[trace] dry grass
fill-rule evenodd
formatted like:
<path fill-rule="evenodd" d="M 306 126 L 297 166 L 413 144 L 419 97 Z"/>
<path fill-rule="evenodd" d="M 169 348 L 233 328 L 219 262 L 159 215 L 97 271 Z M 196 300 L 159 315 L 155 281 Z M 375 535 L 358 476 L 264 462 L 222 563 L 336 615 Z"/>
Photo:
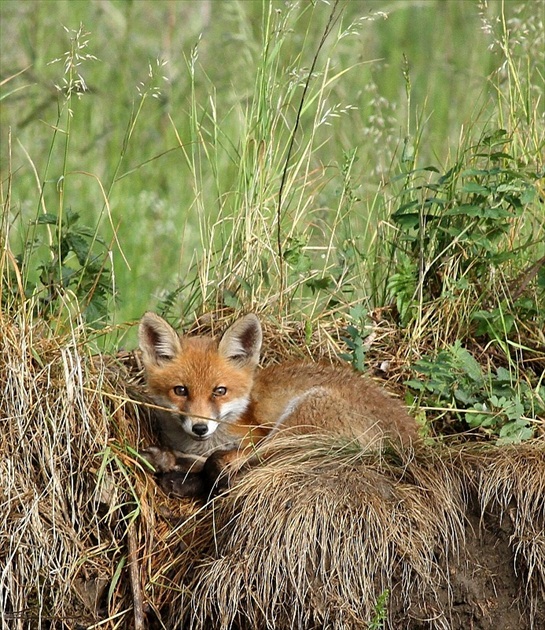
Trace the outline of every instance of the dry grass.
<path fill-rule="evenodd" d="M 112 589 L 107 609 L 112 618 L 126 607 L 123 583 L 115 584 L 116 570 L 124 556 L 130 519 L 145 511 L 144 492 L 135 478 L 129 452 L 117 438 L 122 435 L 128 444 L 138 444 L 138 423 L 130 420 L 120 373 L 112 362 L 87 355 L 81 330 L 74 329 L 62 337 L 28 324 L 22 317 L 18 324 L 1 315 L 0 368 L 2 387 L 0 407 L 1 430 L 0 491 L 0 555 L 2 567 L 0 586 L 3 628 L 54 627 L 70 628 L 93 619 L 98 609 L 103 609 L 106 588 Z"/>
<path fill-rule="evenodd" d="M 545 546 L 543 536 L 545 500 L 545 441 L 499 449 L 488 445 L 420 447 L 415 453 L 389 453 L 385 458 L 359 452 L 353 445 L 335 445 L 326 439 L 286 444 L 280 452 L 263 452 L 229 492 L 205 507 L 164 498 L 139 462 L 134 449 L 150 442 L 145 416 L 130 399 L 129 390 L 138 390 L 135 373 L 112 358 L 91 356 L 83 331 L 75 328 L 61 336 L 34 324 L 0 315 L 0 378 L 2 383 L 0 449 L 0 605 L 2 630 L 40 628 L 175 628 L 185 624 L 197 630 L 208 628 L 364 628 L 374 616 L 377 599 L 388 589 L 388 627 L 458 628 L 459 598 L 473 602 L 471 593 L 460 594 L 462 578 L 476 580 L 477 565 L 497 556 L 496 544 L 479 549 L 480 531 L 491 531 L 495 540 L 507 539 L 501 550 L 527 613 L 522 627 L 531 627 L 531 619 L 544 620 L 541 599 L 545 592 Z M 286 341 L 266 358 L 278 360 Z M 491 576 L 486 598 L 498 584 Z M 302 333 L 294 328 L 289 333 L 295 338 Z"/>
<path fill-rule="evenodd" d="M 458 628 L 454 603 L 459 595 L 459 576 L 467 572 L 474 560 L 466 548 L 469 512 L 512 521 L 511 542 L 525 603 L 537 620 L 539 602 L 545 593 L 545 550 L 543 544 L 545 446 L 542 442 L 503 449 L 478 446 L 418 449 L 418 453 L 392 454 L 383 459 L 371 454 L 355 453 L 352 447 L 339 448 L 313 443 L 294 446 L 250 472 L 204 516 L 209 538 L 200 543 L 210 556 L 199 560 L 188 584 L 188 591 L 199 596 L 185 599 L 182 605 L 189 628 L 205 629 L 212 618 L 217 628 L 367 628 L 381 594 L 390 590 L 389 627 L 419 627 L 417 621 L 427 619 L 424 628 Z"/>
<path fill-rule="evenodd" d="M 229 628 L 235 619 L 242 627 L 263 628 L 364 627 L 373 616 L 375 603 L 382 592 L 401 579 L 400 597 L 408 599 L 413 590 L 423 594 L 443 577 L 442 562 L 434 556 L 442 548 L 442 561 L 463 543 L 463 514 L 459 487 L 452 494 L 441 484 L 439 477 L 430 477 L 424 468 L 417 471 L 428 483 L 420 487 L 397 480 L 402 468 L 356 455 L 333 453 L 307 445 L 311 449 L 309 458 L 293 462 L 293 454 L 273 460 L 244 479 L 227 500 L 217 506 L 208 544 L 213 559 L 199 567 L 190 589 L 202 595 L 190 602 L 193 627 L 205 628 L 207 618 L 222 620 L 221 628 Z"/>

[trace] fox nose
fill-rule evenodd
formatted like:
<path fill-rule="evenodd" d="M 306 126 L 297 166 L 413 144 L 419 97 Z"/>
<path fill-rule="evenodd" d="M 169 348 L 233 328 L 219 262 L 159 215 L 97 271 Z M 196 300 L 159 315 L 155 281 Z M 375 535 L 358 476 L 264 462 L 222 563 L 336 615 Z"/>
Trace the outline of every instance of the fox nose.
<path fill-rule="evenodd" d="M 197 423 L 192 426 L 192 430 L 195 435 L 199 437 L 203 437 L 208 431 L 208 427 L 206 424 L 202 423 Z"/>

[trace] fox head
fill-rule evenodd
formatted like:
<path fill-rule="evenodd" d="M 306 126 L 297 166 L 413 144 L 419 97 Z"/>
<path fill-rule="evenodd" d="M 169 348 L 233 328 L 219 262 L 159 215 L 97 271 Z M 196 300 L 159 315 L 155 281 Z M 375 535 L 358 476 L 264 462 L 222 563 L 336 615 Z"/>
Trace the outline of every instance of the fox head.
<path fill-rule="evenodd" d="M 182 429 L 194 440 L 203 441 L 208 440 L 223 423 L 236 423 L 248 408 L 255 370 L 258 363 L 262 340 L 261 326 L 257 316 L 250 314 L 236 321 L 223 335 L 219 342 L 211 337 L 180 337 L 168 323 L 156 314 L 149 312 L 143 316 L 139 326 L 139 342 L 149 390 L 158 404 L 168 407 L 180 416 Z"/>

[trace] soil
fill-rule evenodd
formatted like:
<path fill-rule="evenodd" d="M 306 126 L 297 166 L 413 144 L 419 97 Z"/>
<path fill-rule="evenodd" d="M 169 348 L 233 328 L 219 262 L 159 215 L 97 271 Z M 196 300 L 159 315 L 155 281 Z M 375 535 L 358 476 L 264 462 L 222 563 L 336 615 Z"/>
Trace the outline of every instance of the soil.
<path fill-rule="evenodd" d="M 396 629 L 427 630 L 431 627 L 442 627 L 436 620 L 444 618 L 444 628 L 450 630 L 540 630 L 545 628 L 545 599 L 537 598 L 539 602 L 532 611 L 526 592 L 527 575 L 525 570 L 517 566 L 510 540 L 514 530 L 510 517 L 487 512 L 482 520 L 477 509 L 473 508 L 467 513 L 465 546 L 459 552 L 459 559 L 449 566 L 443 561 L 444 572 L 448 571 L 452 593 L 450 601 L 446 587 L 442 590 L 439 601 L 427 602 L 427 607 L 417 611 L 407 610 L 398 604 L 394 610 L 392 627 Z M 530 581 L 527 588 L 533 588 Z M 395 605 L 395 596 L 391 603 Z"/>

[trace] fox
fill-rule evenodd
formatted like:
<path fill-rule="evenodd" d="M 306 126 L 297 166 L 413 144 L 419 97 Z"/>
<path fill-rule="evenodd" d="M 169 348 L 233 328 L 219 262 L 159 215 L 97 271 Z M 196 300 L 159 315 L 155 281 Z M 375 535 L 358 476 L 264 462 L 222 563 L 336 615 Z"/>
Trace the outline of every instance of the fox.
<path fill-rule="evenodd" d="M 148 448 L 143 455 L 167 481 L 163 485 L 179 496 L 195 494 L 211 489 L 225 467 L 250 449 L 281 436 L 320 434 L 355 441 L 364 448 L 381 449 L 386 442 L 394 441 L 403 446 L 410 446 L 417 438 L 417 425 L 404 406 L 373 381 L 358 374 L 349 366 L 295 360 L 258 368 L 263 337 L 260 321 L 252 312 L 234 322 L 218 340 L 210 336 L 179 335 L 169 323 L 153 312 L 146 312 L 140 321 L 138 335 L 148 392 L 155 403 L 165 410 L 156 417 L 160 445 Z"/>

